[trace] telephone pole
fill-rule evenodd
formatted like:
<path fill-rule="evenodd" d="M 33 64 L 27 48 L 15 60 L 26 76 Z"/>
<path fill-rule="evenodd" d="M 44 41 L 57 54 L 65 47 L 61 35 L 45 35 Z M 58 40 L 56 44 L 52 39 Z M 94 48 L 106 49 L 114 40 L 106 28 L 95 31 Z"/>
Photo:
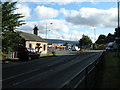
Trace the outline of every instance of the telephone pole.
<path fill-rule="evenodd" d="M 117 38 L 116 36 L 117 46 L 117 51 L 119 57 L 119 51 L 120 47 L 119 49 L 120 45 L 120 37 L 119 36 L 120 32 L 119 21 L 119 0 L 117 0 L 118 13 L 118 24 L 116 34 Z"/>

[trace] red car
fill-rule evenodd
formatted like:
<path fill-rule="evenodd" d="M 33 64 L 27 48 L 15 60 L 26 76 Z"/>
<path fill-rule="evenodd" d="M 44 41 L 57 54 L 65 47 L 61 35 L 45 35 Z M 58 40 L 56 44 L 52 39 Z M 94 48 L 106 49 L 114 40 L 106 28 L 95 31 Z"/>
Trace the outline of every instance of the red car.
<path fill-rule="evenodd" d="M 29 60 L 37 58 L 40 56 L 40 53 L 38 53 L 34 50 L 36 49 L 30 48 L 28 48 L 20 47 L 18 52 L 18 56 L 19 60 Z"/>

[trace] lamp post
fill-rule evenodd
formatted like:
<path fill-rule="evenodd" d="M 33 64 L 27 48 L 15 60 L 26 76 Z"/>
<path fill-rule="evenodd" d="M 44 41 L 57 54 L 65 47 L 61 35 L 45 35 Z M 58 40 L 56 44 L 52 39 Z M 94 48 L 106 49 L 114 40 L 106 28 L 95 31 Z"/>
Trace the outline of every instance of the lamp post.
<path fill-rule="evenodd" d="M 48 32 L 47 27 L 47 22 L 46 25 L 46 40 L 47 38 L 47 30 Z M 54 23 L 50 23 L 48 24 L 52 24 Z"/>
<path fill-rule="evenodd" d="M 96 27 L 92 27 L 94 31 L 94 40 L 93 49 L 95 49 L 95 45 L 96 35 Z"/>
<path fill-rule="evenodd" d="M 94 42 L 95 44 L 96 36 L 96 28 L 94 26 Z"/>

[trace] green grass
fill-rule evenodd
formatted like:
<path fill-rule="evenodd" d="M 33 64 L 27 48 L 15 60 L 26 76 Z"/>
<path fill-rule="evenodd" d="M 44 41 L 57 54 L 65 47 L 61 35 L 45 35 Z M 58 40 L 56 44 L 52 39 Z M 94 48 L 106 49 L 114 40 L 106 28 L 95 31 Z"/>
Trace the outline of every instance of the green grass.
<path fill-rule="evenodd" d="M 9 58 L 9 54 L 2 53 L 1 57 L 2 55 L 2 60 L 10 59 Z"/>
<path fill-rule="evenodd" d="M 58 54 L 52 55 L 54 54 L 47 54 L 42 56 L 39 58 L 44 57 L 56 56 Z"/>
<path fill-rule="evenodd" d="M 98 78 L 98 79 L 95 85 L 95 88 L 119 88 L 120 86 L 120 57 L 117 56 L 116 52 L 107 52 L 104 57 L 103 63 L 101 65 L 99 69 Z"/>

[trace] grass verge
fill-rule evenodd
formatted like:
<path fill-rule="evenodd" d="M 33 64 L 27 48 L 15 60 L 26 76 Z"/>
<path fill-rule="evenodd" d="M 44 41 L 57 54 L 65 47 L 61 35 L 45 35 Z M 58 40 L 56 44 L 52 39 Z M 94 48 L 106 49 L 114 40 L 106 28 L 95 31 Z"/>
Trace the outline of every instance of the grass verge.
<path fill-rule="evenodd" d="M 99 68 L 98 74 L 97 78 L 98 78 L 95 84 L 94 88 L 119 88 L 120 86 L 120 57 L 118 57 L 116 52 L 106 52 L 102 63 Z"/>
<path fill-rule="evenodd" d="M 56 56 L 58 54 L 52 55 L 54 54 L 46 54 L 42 56 L 40 56 L 40 58 L 43 57 L 47 57 Z"/>

